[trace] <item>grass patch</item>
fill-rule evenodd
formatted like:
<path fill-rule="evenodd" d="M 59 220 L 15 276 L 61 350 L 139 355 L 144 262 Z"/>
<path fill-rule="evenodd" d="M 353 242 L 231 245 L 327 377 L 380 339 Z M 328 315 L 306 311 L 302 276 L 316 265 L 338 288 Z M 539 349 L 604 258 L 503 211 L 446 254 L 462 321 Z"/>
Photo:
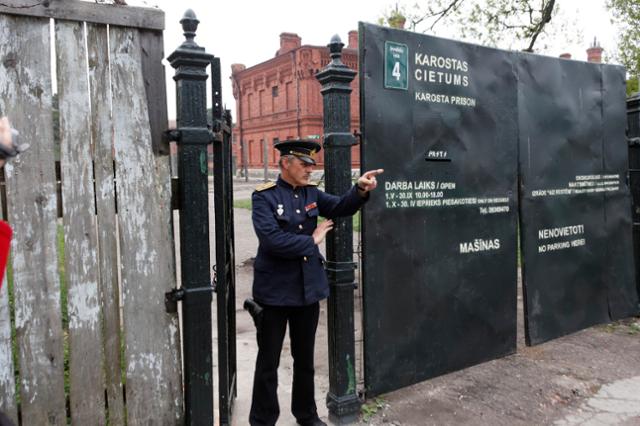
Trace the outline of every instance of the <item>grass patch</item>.
<path fill-rule="evenodd" d="M 620 333 L 629 335 L 634 336 L 640 336 L 640 317 L 636 317 L 621 320 L 607 324 L 602 325 L 598 327 L 602 331 L 610 333 Z"/>
<path fill-rule="evenodd" d="M 241 199 L 239 200 L 234 200 L 233 205 L 234 208 L 240 208 L 244 209 L 251 210 L 252 206 L 251 199 Z"/>
<path fill-rule="evenodd" d="M 383 409 L 386 403 L 383 398 L 376 397 L 371 401 L 362 405 L 361 410 L 362 420 L 365 422 L 369 422 L 374 415 L 378 413 L 382 409 Z"/>

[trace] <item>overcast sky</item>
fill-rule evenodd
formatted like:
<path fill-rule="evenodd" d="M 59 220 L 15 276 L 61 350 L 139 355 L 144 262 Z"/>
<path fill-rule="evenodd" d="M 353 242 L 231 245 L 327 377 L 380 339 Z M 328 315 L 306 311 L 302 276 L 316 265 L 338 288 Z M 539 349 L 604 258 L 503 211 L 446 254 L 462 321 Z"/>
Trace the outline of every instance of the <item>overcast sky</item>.
<path fill-rule="evenodd" d="M 250 0 L 212 1 L 208 0 L 129 0 L 128 4 L 159 8 L 165 11 L 166 29 L 164 36 L 166 57 L 184 40 L 179 22 L 185 10 L 192 8 L 200 21 L 195 41 L 209 52 L 221 59 L 224 102 L 235 116 L 235 102 L 231 93 L 230 70 L 231 63 L 242 63 L 249 67 L 273 57 L 279 46 L 279 33 L 292 31 L 300 36 L 303 44 L 326 45 L 333 34 L 338 34 L 346 45 L 348 30 L 357 29 L 358 21 L 375 23 L 384 11 L 394 6 L 396 1 L 382 0 L 352 1 L 346 0 L 324 0 L 320 2 L 299 0 L 256 1 Z M 574 59 L 586 60 L 585 50 L 596 36 L 605 50 L 613 49 L 615 45 L 615 31 L 610 24 L 608 15 L 604 7 L 604 0 L 559 0 L 559 4 L 569 16 L 574 16 L 582 38 L 576 45 L 566 45 L 566 40 L 559 40 L 546 54 L 557 56 L 564 52 L 571 52 Z M 175 117 L 175 87 L 172 78 L 174 71 L 167 63 L 166 70 L 168 79 L 169 117 Z M 456 34 L 435 34 L 454 38 Z"/>

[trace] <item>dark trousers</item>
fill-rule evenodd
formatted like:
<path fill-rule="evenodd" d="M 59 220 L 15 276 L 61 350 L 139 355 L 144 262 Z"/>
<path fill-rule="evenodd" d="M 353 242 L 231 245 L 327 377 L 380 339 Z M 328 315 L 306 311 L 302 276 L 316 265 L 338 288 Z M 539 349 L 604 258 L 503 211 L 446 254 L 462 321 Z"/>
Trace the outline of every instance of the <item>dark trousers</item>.
<path fill-rule="evenodd" d="M 299 307 L 284 307 L 264 306 L 262 322 L 257 334 L 258 350 L 254 379 L 252 401 L 249 420 L 252 426 L 261 425 L 275 425 L 280 413 L 277 392 L 278 381 L 277 374 L 286 327 L 288 322 L 292 356 L 294 361 L 291 411 L 298 421 L 302 423 L 316 419 L 317 415 L 314 392 L 314 344 L 319 315 L 319 302 L 311 305 Z"/>

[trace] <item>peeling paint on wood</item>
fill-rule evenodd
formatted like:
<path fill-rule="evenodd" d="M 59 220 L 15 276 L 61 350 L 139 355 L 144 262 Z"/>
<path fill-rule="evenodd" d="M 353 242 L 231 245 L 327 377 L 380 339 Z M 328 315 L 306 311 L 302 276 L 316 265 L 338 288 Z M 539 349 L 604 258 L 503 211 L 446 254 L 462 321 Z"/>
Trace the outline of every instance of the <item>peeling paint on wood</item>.
<path fill-rule="evenodd" d="M 8 215 L 14 229 L 12 248 L 18 353 L 20 367 L 22 424 L 66 425 L 63 379 L 63 346 L 60 301 L 60 285 L 57 268 L 56 225 L 56 204 L 51 96 L 50 46 L 49 19 L 14 17 L 0 14 L 0 58 L 11 58 L 11 61 L 3 61 L 0 76 L 0 111 L 10 116 L 14 125 L 21 133 L 21 139 L 32 147 L 5 167 L 7 182 Z"/>
<path fill-rule="evenodd" d="M 100 321 L 100 300 L 98 288 L 98 275 L 96 219 L 94 210 L 93 168 L 91 154 L 91 138 L 89 116 L 90 107 L 84 29 L 84 23 L 58 20 L 55 24 L 55 43 L 56 49 L 60 121 L 62 186 L 65 240 L 65 270 L 67 279 L 70 356 L 70 411 L 73 424 L 105 425 L 106 421 L 104 414 L 104 374 L 102 354 L 102 333 Z"/>
<path fill-rule="evenodd" d="M 125 359 L 127 367 L 127 404 L 128 424 L 180 424 L 182 420 L 182 390 L 176 316 L 164 312 L 164 293 L 176 285 L 172 243 L 169 157 L 153 157 L 148 110 L 144 96 L 131 96 L 131 93 L 144 93 L 139 35 L 136 31 L 110 27 L 111 64 L 113 99 L 113 116 L 117 183 L 117 201 L 119 212 L 122 284 L 124 305 Z"/>
<path fill-rule="evenodd" d="M 121 364 L 120 349 L 121 333 L 120 310 L 120 293 L 118 285 L 117 253 L 113 153 L 112 147 L 113 135 L 110 106 L 111 102 L 108 56 L 107 26 L 87 24 L 88 65 L 91 106 L 91 130 L 94 153 L 94 164 L 98 234 L 99 279 L 103 313 L 104 356 L 106 389 L 110 424 L 115 425 L 124 425 L 124 411 L 123 388 L 121 381 Z"/>
<path fill-rule="evenodd" d="M 125 7 L 112 4 L 105 4 L 76 0 L 55 0 L 47 2 L 32 0 L 3 0 L 0 4 L 0 13 L 34 16 L 64 20 L 84 21 L 90 23 L 117 25 L 158 30 L 163 30 L 165 17 L 161 9 L 130 6 Z"/>

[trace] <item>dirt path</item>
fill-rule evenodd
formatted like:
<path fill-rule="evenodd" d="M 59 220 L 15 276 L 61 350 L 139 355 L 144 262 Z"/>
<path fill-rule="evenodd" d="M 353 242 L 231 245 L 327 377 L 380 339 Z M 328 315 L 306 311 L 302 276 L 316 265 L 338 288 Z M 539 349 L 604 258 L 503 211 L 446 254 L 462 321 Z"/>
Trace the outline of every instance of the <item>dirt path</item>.
<path fill-rule="evenodd" d="M 616 325 L 598 326 L 534 347 L 524 347 L 521 305 L 520 309 L 518 353 L 443 376 L 384 395 L 367 403 L 364 411 L 369 413 L 361 424 L 430 425 L 533 425 L 546 424 L 569 425 L 640 425 L 640 319 L 636 318 Z M 255 254 L 257 243 L 251 223 L 249 210 L 235 208 L 237 296 L 238 395 L 234 413 L 234 425 L 247 425 L 256 348 L 254 327 L 247 313 L 242 310 L 242 302 L 251 292 L 252 268 L 251 259 Z M 328 387 L 326 307 L 325 303 L 321 307 L 321 322 L 318 329 L 316 353 L 316 399 L 320 415 L 326 420 L 325 397 Z M 286 340 L 279 375 L 279 392 L 281 415 L 278 425 L 296 425 L 289 411 L 292 367 L 288 344 Z M 243 185 L 239 190 L 237 199 L 250 197 L 251 185 Z"/>

